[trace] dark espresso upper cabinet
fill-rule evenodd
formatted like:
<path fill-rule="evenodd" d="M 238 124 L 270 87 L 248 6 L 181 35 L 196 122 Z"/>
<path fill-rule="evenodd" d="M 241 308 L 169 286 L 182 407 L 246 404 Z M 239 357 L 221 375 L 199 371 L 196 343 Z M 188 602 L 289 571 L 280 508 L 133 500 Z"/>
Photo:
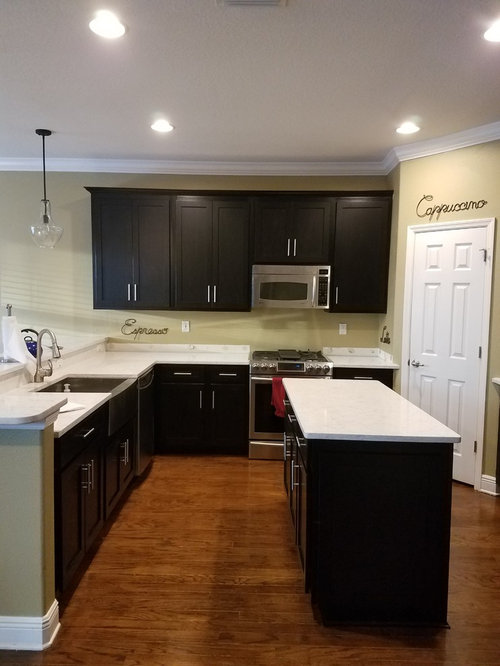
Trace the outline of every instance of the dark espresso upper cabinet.
<path fill-rule="evenodd" d="M 250 309 L 249 235 L 250 231 L 250 202 L 242 197 L 232 199 L 190 196 L 179 196 L 176 200 L 174 228 L 174 261 L 173 270 L 174 292 L 174 308 L 184 310 L 206 310 L 241 311 Z"/>
<path fill-rule="evenodd" d="M 98 188 L 88 188 L 92 195 L 92 233 L 94 288 L 94 308 L 123 309 L 167 309 L 170 305 L 170 217 L 169 212 L 170 200 L 169 196 L 114 191 L 104 192 Z"/>
<path fill-rule="evenodd" d="M 373 313 L 386 312 L 391 224 L 391 197 L 363 197 L 354 197 L 338 198 L 335 223 L 330 306 L 330 312 L 346 312 Z"/>
<path fill-rule="evenodd" d="M 329 264 L 330 230 L 332 218 L 333 199 L 313 196 L 296 198 L 268 197 L 258 197 L 255 201 L 254 263 L 301 264 Z"/>

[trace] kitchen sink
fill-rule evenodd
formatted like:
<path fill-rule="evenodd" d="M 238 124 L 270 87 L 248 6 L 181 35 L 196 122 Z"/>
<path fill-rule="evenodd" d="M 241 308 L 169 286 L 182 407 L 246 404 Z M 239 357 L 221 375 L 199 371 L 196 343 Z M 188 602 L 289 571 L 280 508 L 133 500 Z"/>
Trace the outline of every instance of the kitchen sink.
<path fill-rule="evenodd" d="M 135 378 L 100 376 L 70 375 L 40 388 L 38 392 L 47 392 L 64 393 L 67 384 L 70 392 L 91 393 L 111 393 L 108 403 L 109 409 L 108 435 L 112 435 L 123 425 L 136 416 L 138 404 L 137 382 Z"/>
<path fill-rule="evenodd" d="M 65 388 L 68 384 L 69 391 L 73 392 L 94 393 L 111 393 L 117 389 L 122 384 L 128 381 L 125 377 L 103 377 L 81 376 L 69 376 L 45 386 L 38 391 L 43 392 L 65 392 Z"/>

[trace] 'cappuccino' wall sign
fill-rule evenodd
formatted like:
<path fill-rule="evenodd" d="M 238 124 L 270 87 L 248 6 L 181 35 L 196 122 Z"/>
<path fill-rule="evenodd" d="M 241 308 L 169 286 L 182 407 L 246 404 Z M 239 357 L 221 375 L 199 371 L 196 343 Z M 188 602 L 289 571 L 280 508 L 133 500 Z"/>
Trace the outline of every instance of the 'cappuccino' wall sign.
<path fill-rule="evenodd" d="M 421 218 L 428 217 L 430 222 L 435 218 L 437 221 L 442 213 L 446 213 L 481 209 L 483 207 L 488 203 L 486 200 L 481 200 L 475 201 L 471 200 L 453 203 L 445 203 L 426 206 L 428 202 L 433 202 L 433 195 L 424 195 L 417 204 L 416 209 L 417 216 Z"/>

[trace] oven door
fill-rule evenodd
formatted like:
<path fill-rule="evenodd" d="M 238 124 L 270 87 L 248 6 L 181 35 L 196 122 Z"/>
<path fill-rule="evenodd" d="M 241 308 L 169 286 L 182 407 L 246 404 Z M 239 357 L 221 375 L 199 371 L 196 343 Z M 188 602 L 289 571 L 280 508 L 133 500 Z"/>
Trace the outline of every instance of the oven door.
<path fill-rule="evenodd" d="M 276 416 L 274 408 L 271 404 L 272 390 L 272 377 L 259 377 L 255 376 L 250 378 L 250 414 L 249 433 L 250 439 L 278 441 L 282 442 L 284 430 L 284 418 Z"/>

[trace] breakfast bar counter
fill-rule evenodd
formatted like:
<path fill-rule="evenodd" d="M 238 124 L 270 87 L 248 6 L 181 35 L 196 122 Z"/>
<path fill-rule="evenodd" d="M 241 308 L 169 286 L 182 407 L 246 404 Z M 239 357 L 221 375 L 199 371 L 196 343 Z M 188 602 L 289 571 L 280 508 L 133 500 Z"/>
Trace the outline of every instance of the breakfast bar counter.
<path fill-rule="evenodd" d="M 284 379 L 288 402 L 286 418 L 285 480 L 300 558 L 304 566 L 305 584 L 320 620 L 326 624 L 371 624 L 447 626 L 448 566 L 449 562 L 453 444 L 461 440 L 457 434 L 379 382 L 352 380 L 333 380 L 326 382 L 311 382 L 305 379 Z"/>

